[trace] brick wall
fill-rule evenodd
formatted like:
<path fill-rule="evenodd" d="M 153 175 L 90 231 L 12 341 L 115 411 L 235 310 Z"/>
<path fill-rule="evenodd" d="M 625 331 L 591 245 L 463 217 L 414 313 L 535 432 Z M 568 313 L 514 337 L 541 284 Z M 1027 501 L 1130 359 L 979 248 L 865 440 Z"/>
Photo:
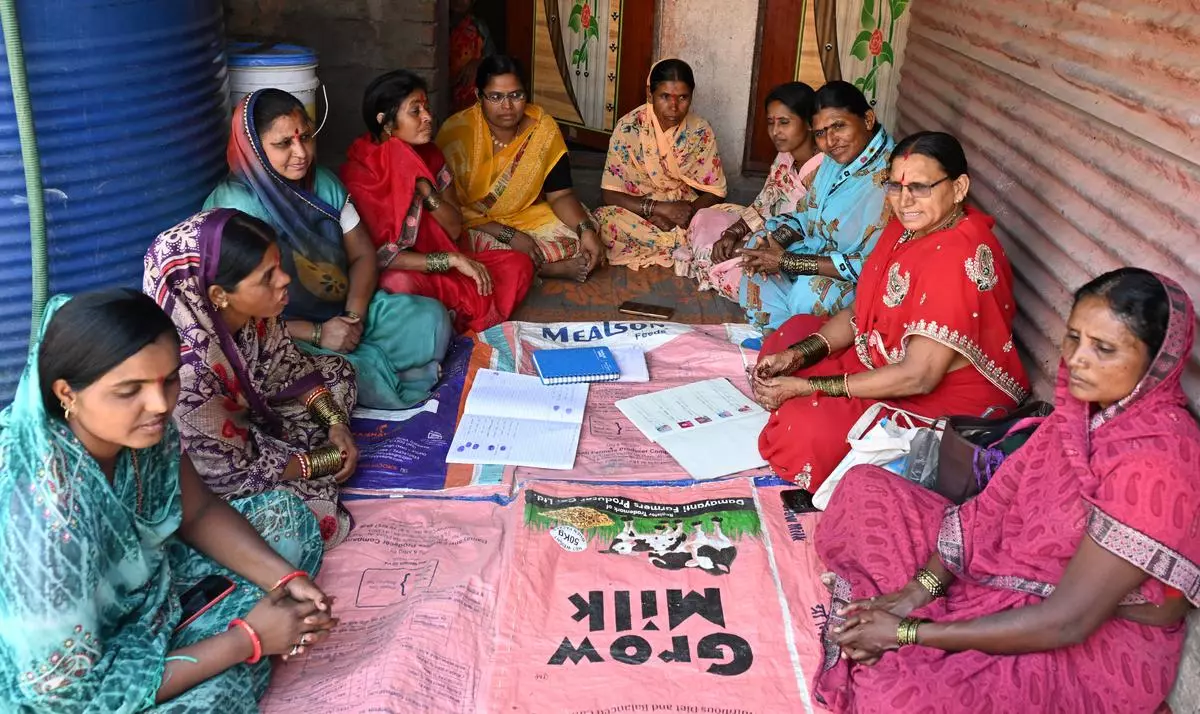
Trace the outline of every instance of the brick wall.
<path fill-rule="evenodd" d="M 230 38 L 292 42 L 316 49 L 319 59 L 318 75 L 326 86 L 332 111 L 319 140 L 319 162 L 334 169 L 341 164 L 350 142 L 365 130 L 361 117 L 362 92 L 375 76 L 400 67 L 420 73 L 430 84 L 433 104 L 440 116 L 445 116 L 445 56 L 448 10 L 447 0 L 224 0 L 227 30 Z"/>

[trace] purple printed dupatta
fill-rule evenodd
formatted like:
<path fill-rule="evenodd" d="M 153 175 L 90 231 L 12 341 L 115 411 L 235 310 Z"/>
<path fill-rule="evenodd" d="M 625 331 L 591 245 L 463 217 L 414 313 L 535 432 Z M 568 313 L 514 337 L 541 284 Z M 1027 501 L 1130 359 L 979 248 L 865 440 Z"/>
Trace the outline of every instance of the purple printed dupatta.
<path fill-rule="evenodd" d="M 220 209 L 201 213 L 157 236 L 145 258 L 144 290 L 170 315 L 181 335 L 181 391 L 174 417 L 179 428 L 185 450 L 211 490 L 230 500 L 281 487 L 298 493 L 318 517 L 327 546 L 338 543 L 348 533 L 350 522 L 338 499 L 338 486 L 331 478 L 311 481 L 281 479 L 291 455 L 325 444 L 328 432 L 306 412 L 301 397 L 324 383 L 349 411 L 357 399 L 353 368 L 341 357 L 307 355 L 294 346 L 279 318 L 252 320 L 235 334 L 230 332 L 206 293 L 219 265 L 221 233 L 236 210 Z"/>

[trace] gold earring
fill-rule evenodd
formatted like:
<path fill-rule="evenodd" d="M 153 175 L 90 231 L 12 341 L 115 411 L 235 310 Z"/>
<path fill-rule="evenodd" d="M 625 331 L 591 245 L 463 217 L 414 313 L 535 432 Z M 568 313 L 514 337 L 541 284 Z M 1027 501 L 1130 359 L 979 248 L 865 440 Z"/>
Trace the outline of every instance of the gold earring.
<path fill-rule="evenodd" d="M 64 399 L 63 401 L 60 402 L 60 405 L 64 412 L 64 419 L 69 421 L 71 413 L 71 408 Z"/>

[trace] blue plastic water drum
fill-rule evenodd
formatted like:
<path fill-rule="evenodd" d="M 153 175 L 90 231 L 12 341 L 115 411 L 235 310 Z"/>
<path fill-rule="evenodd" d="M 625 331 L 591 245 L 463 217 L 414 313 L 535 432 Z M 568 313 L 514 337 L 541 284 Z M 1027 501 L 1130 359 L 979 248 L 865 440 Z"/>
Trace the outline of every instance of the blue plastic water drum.
<path fill-rule="evenodd" d="M 46 205 L 51 293 L 73 293 L 109 286 L 141 287 L 144 254 L 153 237 L 198 211 L 207 195 L 226 172 L 225 149 L 228 130 L 228 89 L 221 0 L 16 0 L 43 179 Z M 0 404 L 9 402 L 27 357 L 31 310 L 31 244 L 25 182 L 7 59 L 0 45 Z"/>
<path fill-rule="evenodd" d="M 313 121 L 317 120 L 317 96 L 321 86 L 317 73 L 318 62 L 316 52 L 310 48 L 290 44 L 243 42 L 233 42 L 228 45 L 228 61 L 230 73 L 230 98 L 235 105 L 245 96 L 259 89 L 274 88 L 289 92 L 300 100 Z"/>

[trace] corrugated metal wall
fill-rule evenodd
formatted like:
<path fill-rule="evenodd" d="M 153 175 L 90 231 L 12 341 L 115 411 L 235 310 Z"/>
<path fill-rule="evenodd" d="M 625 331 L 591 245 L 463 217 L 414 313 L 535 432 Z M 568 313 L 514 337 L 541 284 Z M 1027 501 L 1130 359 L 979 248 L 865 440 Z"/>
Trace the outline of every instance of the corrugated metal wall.
<path fill-rule="evenodd" d="M 964 142 L 972 168 L 972 199 L 997 218 L 999 233 L 1017 274 L 1017 296 L 1021 310 L 1015 330 L 1031 361 L 1031 375 L 1039 394 L 1049 394 L 1072 291 L 1095 275 L 1126 264 L 1144 267 L 1178 278 L 1194 299 L 1200 298 L 1200 21 L 1200 4 L 1192 0 L 1143 1 L 915 0 L 900 88 L 899 135 L 929 128 L 951 132 Z M 1193 406 L 1200 404 L 1200 372 L 1194 354 L 1188 387 Z"/>

